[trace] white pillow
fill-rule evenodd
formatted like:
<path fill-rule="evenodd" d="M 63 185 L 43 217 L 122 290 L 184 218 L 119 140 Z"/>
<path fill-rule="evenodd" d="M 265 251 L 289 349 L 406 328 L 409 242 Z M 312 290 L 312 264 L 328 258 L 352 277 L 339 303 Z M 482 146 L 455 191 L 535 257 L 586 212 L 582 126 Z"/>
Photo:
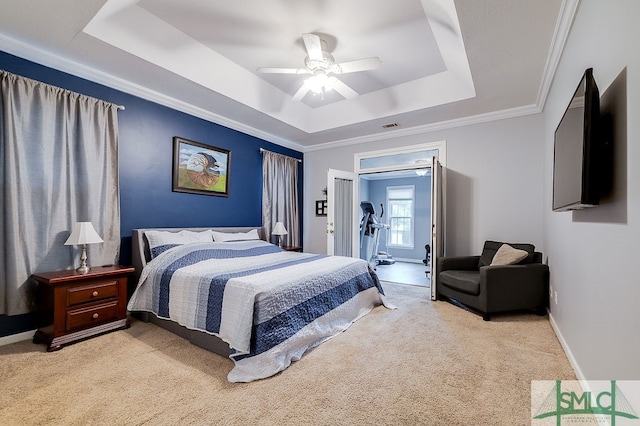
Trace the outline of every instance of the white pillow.
<path fill-rule="evenodd" d="M 510 265 L 515 264 L 519 262 L 528 256 L 528 252 L 524 250 L 516 249 L 507 244 L 503 244 L 497 251 L 492 260 L 490 266 L 499 265 Z"/>
<path fill-rule="evenodd" d="M 178 232 L 160 231 L 146 231 L 145 235 L 149 243 L 150 253 L 152 259 L 170 248 L 180 245 L 199 242 L 213 242 L 212 230 L 207 230 L 200 232 L 183 230 Z"/>
<path fill-rule="evenodd" d="M 228 233 L 212 231 L 214 241 L 219 242 L 235 241 L 252 240 L 260 240 L 257 229 L 254 229 L 247 232 L 232 233 Z"/>

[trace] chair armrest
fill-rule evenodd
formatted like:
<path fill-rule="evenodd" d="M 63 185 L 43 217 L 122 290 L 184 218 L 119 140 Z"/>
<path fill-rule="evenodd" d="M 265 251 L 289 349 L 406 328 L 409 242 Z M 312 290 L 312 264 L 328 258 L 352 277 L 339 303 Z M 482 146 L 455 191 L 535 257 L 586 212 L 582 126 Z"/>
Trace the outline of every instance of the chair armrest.
<path fill-rule="evenodd" d="M 501 285 L 516 285 L 521 287 L 531 285 L 539 285 L 548 281 L 549 268 L 547 264 L 535 264 L 513 265 L 488 266 L 480 268 L 481 286 L 483 281 L 491 283 L 492 286 Z"/>
<path fill-rule="evenodd" d="M 477 271 L 479 263 L 480 256 L 452 256 L 448 257 L 441 257 L 437 258 L 437 271 L 440 272 L 447 270 L 456 270 Z"/>
<path fill-rule="evenodd" d="M 523 303 L 528 300 L 543 300 L 548 290 L 549 274 L 549 267 L 545 264 L 533 263 L 535 264 L 492 266 L 480 267 L 480 294 L 486 295 L 486 299 L 488 304 L 518 303 L 519 300 Z"/>

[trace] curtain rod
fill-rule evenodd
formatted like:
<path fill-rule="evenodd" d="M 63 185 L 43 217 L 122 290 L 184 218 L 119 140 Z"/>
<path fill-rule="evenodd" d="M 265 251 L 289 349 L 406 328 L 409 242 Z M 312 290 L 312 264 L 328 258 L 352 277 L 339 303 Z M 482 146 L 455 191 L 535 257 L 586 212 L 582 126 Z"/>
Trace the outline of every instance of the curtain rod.
<path fill-rule="evenodd" d="M 282 155 L 286 157 L 292 158 L 298 161 L 298 162 L 302 162 L 302 160 L 300 159 L 295 158 L 290 156 L 286 156 L 287 155 L 277 153 L 267 150 L 263 148 L 260 148 L 260 151 L 261 153 L 268 152 L 280 155 Z"/>

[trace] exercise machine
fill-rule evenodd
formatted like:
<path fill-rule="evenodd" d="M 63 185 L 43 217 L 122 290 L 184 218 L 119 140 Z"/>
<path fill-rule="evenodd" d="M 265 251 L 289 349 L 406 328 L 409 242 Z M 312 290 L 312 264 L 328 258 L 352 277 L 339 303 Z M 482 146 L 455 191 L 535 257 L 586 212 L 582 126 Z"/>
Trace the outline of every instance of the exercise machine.
<path fill-rule="evenodd" d="M 383 206 L 381 203 L 381 213 L 379 219 L 372 203 L 368 201 L 363 201 L 360 205 L 363 212 L 363 216 L 360 225 L 360 248 L 361 258 L 368 261 L 373 267 L 380 265 L 391 265 L 396 262 L 391 255 L 386 252 L 378 251 L 380 235 L 382 230 L 387 230 L 391 227 L 389 225 L 381 222 L 384 212 Z"/>
<path fill-rule="evenodd" d="M 429 277 L 430 272 L 431 254 L 431 249 L 429 244 L 425 244 L 425 251 L 426 252 L 424 260 L 423 258 L 423 263 L 427 268 L 425 271 L 426 276 Z"/>

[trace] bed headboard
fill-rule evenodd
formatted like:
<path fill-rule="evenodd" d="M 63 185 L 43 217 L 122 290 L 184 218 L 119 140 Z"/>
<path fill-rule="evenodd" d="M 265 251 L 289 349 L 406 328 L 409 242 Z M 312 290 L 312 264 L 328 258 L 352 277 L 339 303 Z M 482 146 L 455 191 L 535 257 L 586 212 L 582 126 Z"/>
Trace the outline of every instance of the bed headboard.
<path fill-rule="evenodd" d="M 153 228 L 133 229 L 132 234 L 132 262 L 135 269 L 136 284 L 144 267 L 150 259 L 150 251 L 147 238 L 145 236 L 145 231 L 154 231 L 177 232 L 184 230 L 198 232 L 205 231 L 210 229 L 217 232 L 235 233 L 240 232 L 247 232 L 254 229 L 258 229 L 258 234 L 262 240 L 266 240 L 265 231 L 263 227 L 200 227 L 196 228 Z"/>

